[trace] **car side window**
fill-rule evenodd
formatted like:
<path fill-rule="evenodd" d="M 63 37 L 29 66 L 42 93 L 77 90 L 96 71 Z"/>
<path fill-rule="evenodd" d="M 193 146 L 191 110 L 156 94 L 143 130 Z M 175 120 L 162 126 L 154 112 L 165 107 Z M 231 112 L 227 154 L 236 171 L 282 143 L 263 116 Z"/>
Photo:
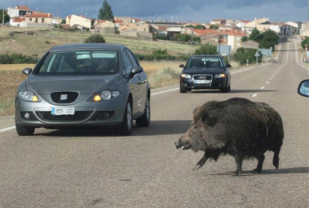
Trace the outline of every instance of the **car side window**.
<path fill-rule="evenodd" d="M 123 52 L 123 67 L 125 75 L 129 75 L 131 72 L 133 66 L 128 55 L 124 50 Z"/>
<path fill-rule="evenodd" d="M 131 61 L 134 67 L 140 66 L 139 65 L 139 64 L 137 60 L 134 56 L 132 52 L 127 49 L 126 50 L 127 54 L 128 54 Z"/>

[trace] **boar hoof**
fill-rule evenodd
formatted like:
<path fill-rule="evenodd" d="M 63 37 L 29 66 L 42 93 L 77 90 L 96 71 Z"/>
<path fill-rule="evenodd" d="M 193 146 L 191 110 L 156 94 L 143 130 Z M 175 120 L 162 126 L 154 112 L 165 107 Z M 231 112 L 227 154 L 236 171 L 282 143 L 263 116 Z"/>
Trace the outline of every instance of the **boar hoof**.
<path fill-rule="evenodd" d="M 262 169 L 259 169 L 257 168 L 253 170 L 253 172 L 260 173 L 262 172 Z"/>

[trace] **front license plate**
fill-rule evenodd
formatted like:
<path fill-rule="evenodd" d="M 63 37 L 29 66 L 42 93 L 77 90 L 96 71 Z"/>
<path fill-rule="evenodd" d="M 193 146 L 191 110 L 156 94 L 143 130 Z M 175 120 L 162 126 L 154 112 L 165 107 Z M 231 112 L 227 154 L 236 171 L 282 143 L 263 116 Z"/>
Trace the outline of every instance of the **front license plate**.
<path fill-rule="evenodd" d="M 210 84 L 211 82 L 211 80 L 195 80 L 195 84 Z"/>
<path fill-rule="evenodd" d="M 56 107 L 51 107 L 51 114 L 56 116 L 63 115 L 73 115 L 75 114 L 75 110 L 73 106 L 54 106 Z"/>

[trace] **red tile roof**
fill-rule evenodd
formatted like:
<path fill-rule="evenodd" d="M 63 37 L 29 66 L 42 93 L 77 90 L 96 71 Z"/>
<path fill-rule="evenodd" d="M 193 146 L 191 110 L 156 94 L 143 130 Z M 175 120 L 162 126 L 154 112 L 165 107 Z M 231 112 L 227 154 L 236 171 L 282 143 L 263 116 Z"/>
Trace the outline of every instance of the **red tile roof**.
<path fill-rule="evenodd" d="M 167 31 L 168 27 L 169 26 L 158 26 L 158 30 L 165 31 Z"/>
<path fill-rule="evenodd" d="M 244 20 L 240 20 L 240 22 L 247 23 L 251 22 L 252 21 Z"/>
<path fill-rule="evenodd" d="M 200 36 L 207 35 L 215 34 L 219 34 L 220 32 L 218 30 L 212 29 L 191 29 L 191 31 L 194 31 L 192 32 Z"/>
<path fill-rule="evenodd" d="M 29 11 L 31 9 L 27 6 L 16 6 L 17 9 L 25 11 Z"/>
<path fill-rule="evenodd" d="M 123 20 L 114 20 L 114 23 L 123 23 Z"/>
<path fill-rule="evenodd" d="M 136 21 L 141 21 L 141 19 L 139 18 L 131 18 Z"/>
<path fill-rule="evenodd" d="M 15 22 L 18 23 L 16 22 L 21 22 L 25 21 L 25 19 L 19 18 L 15 19 L 12 21 Z"/>
<path fill-rule="evenodd" d="M 50 18 L 53 16 L 49 13 L 34 13 L 30 14 L 26 14 L 26 17 L 30 17 L 37 18 L 35 17 L 42 18 Z"/>

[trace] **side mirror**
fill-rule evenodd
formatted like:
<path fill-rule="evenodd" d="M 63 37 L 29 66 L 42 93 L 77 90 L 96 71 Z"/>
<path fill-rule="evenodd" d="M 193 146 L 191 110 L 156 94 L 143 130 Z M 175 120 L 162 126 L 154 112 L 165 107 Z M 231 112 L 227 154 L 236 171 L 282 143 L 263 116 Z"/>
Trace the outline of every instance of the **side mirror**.
<path fill-rule="evenodd" d="M 29 76 L 29 75 L 32 71 L 32 69 L 30 68 L 24 68 L 22 71 L 22 73 L 28 76 Z"/>
<path fill-rule="evenodd" d="M 143 71 L 142 67 L 138 66 L 137 67 L 133 67 L 132 70 L 132 75 L 137 74 L 143 72 Z"/>
<path fill-rule="evenodd" d="M 309 97 L 309 80 L 305 80 L 301 82 L 298 89 L 298 94 L 300 94 L 300 95 L 305 97 Z"/>
<path fill-rule="evenodd" d="M 230 68 L 232 66 L 230 64 L 226 64 L 226 68 Z"/>
<path fill-rule="evenodd" d="M 184 68 L 185 66 L 186 65 L 182 64 L 178 66 L 181 68 Z"/>

